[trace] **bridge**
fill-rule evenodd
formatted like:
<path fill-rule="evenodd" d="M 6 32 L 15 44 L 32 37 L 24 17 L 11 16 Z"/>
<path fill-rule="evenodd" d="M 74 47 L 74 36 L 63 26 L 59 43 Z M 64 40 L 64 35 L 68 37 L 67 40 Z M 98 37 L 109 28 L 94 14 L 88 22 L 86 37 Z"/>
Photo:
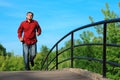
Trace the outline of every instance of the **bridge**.
<path fill-rule="evenodd" d="M 108 46 L 111 47 L 118 47 L 119 49 L 120 45 L 118 44 L 111 44 L 113 43 L 108 44 L 107 41 L 107 25 L 111 23 L 116 23 L 120 22 L 120 18 L 116 18 L 116 19 L 105 20 L 89 24 L 84 26 L 78 27 L 78 28 L 73 30 L 64 36 L 58 41 L 55 44 L 50 50 L 47 55 L 44 61 L 43 62 L 41 69 L 43 71 L 27 71 L 23 72 L 25 71 L 15 72 L 0 72 L 0 80 L 7 80 L 11 78 L 11 80 L 17 79 L 18 80 L 25 79 L 34 80 L 32 79 L 37 80 L 74 80 L 72 79 L 77 80 L 96 80 L 94 76 L 94 79 L 92 79 L 86 75 L 84 74 L 83 76 L 81 73 L 79 74 L 72 72 L 68 70 L 65 70 L 59 71 L 59 66 L 62 62 L 63 63 L 67 61 L 71 61 L 70 62 L 71 65 L 69 69 L 73 69 L 72 71 L 74 71 L 74 62 L 75 59 L 80 60 L 82 59 L 85 60 L 93 61 L 101 63 L 102 67 L 101 71 L 102 73 L 102 77 L 105 78 L 106 78 L 107 66 L 106 65 L 117 67 L 120 67 L 120 63 L 109 61 L 108 61 L 106 57 L 107 53 L 107 50 L 106 50 Z M 103 43 L 87 43 L 76 45 L 75 46 L 74 39 L 75 32 L 88 28 L 96 26 L 100 27 L 97 25 L 103 25 Z M 75 48 L 78 47 L 78 48 L 82 46 L 102 46 L 102 59 L 98 59 L 93 57 L 83 56 L 75 56 L 74 53 Z M 70 43 L 71 43 L 70 47 L 67 48 L 59 52 L 58 47 L 59 49 L 59 43 L 61 42 L 68 37 L 69 35 L 70 37 Z M 59 61 L 59 56 L 65 52 L 66 51 L 70 50 L 68 51 L 70 51 L 70 57 L 61 61 Z M 55 55 L 53 59 L 49 59 L 51 53 L 52 54 L 53 49 L 55 51 Z M 53 63 L 54 63 L 56 64 L 51 67 L 50 65 Z M 97 79 L 100 80 L 104 80 L 104 79 Z M 53 70 L 55 71 L 50 71 Z M 105 79 L 106 80 L 108 79 Z"/>
<path fill-rule="evenodd" d="M 68 68 L 67 70 L 67 68 L 62 70 L 48 71 L 19 71 L 5 72 L 0 72 L 0 80 L 110 80 L 106 78 L 102 78 L 102 76 L 98 74 L 89 72 L 90 71 L 81 70 L 83 69 L 78 69 Z M 87 73 L 87 77 L 86 75 Z"/>

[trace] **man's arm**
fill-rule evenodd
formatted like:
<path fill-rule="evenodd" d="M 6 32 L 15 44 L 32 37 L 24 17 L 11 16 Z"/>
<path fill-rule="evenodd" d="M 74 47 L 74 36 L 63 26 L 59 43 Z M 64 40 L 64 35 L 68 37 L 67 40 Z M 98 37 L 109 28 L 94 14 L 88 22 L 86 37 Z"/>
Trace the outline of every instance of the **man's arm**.
<path fill-rule="evenodd" d="M 41 28 L 39 24 L 38 23 L 37 21 L 37 30 L 36 34 L 38 37 L 41 33 Z"/>
<path fill-rule="evenodd" d="M 18 31 L 18 37 L 21 42 L 23 42 L 22 34 L 23 32 L 22 22 L 19 27 L 17 33 Z"/>

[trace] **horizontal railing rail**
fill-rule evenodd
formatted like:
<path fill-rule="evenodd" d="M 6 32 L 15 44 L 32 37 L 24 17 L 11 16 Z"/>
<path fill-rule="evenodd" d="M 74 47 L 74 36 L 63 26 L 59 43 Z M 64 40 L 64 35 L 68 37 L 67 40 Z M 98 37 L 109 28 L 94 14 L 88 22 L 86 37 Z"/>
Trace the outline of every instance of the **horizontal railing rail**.
<path fill-rule="evenodd" d="M 90 43 L 88 44 L 82 44 L 76 45 L 73 47 L 86 46 L 90 46 L 94 45 L 98 46 L 102 46 L 104 44 L 96 43 Z M 102 60 L 97 59 L 93 58 L 85 57 L 87 58 L 83 57 L 79 56 L 81 57 L 77 56 L 73 58 L 76 59 L 83 59 L 97 61 L 102 62 Z M 120 64 L 118 64 L 114 62 L 107 61 L 106 63 L 114 66 L 120 67 Z M 64 52 L 71 49 L 71 47 L 70 47 L 68 48 L 67 48 L 58 53 L 58 56 Z M 107 44 L 107 46 L 114 47 L 120 47 L 120 45 L 114 44 Z M 56 58 L 56 55 L 48 64 L 49 67 L 50 65 Z M 59 64 L 65 62 L 67 60 L 67 61 L 71 59 L 69 57 L 68 59 L 62 61 L 57 64 Z M 56 64 L 53 68 L 49 69 L 52 70 L 54 68 L 55 68 Z M 47 67 L 46 66 L 46 68 L 47 68 Z"/>

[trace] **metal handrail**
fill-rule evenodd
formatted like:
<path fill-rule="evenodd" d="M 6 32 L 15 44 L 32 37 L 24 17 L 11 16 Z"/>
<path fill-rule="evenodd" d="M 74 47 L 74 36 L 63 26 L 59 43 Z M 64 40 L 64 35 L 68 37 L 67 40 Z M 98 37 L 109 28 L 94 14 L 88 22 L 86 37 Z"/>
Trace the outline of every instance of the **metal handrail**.
<path fill-rule="evenodd" d="M 55 43 L 55 45 L 51 48 L 44 61 L 43 62 L 41 69 L 43 69 L 45 63 L 47 62 L 47 67 L 46 68 L 48 71 L 48 67 L 51 63 L 56 58 L 56 65 L 55 64 L 57 70 L 58 68 L 58 64 L 62 62 L 58 62 L 58 56 L 64 52 L 65 51 L 71 49 L 71 58 L 70 58 L 66 60 L 70 60 L 69 59 L 71 60 L 71 69 L 73 66 L 73 59 L 76 57 L 73 57 L 74 48 L 80 46 L 88 45 L 86 46 L 93 45 L 102 45 L 103 47 L 103 61 L 102 59 L 103 67 L 103 77 L 106 77 L 106 63 L 110 64 L 114 64 L 119 66 L 120 64 L 115 63 L 106 61 L 106 46 L 111 46 L 120 47 L 120 45 L 116 44 L 106 44 L 106 38 L 107 34 L 106 36 L 107 28 L 107 24 L 109 23 L 120 22 L 120 18 L 115 18 L 117 19 L 105 20 L 89 24 L 78 28 L 73 30 L 64 36 L 58 41 Z M 86 44 L 74 45 L 74 40 L 73 42 L 74 38 L 74 32 L 87 28 L 99 25 L 103 24 L 104 29 L 103 27 L 103 43 L 100 44 L 96 43 Z M 71 47 L 69 47 L 69 48 L 64 50 L 60 53 L 58 53 L 58 44 L 68 36 L 70 35 L 71 37 Z M 50 54 L 53 50 L 55 47 L 56 49 L 56 57 L 55 56 L 54 59 L 53 58 L 51 62 L 50 60 L 50 63 L 48 63 L 48 58 Z M 96 60 L 95 58 L 94 60 Z"/>
<path fill-rule="evenodd" d="M 96 61 L 102 63 L 103 61 L 104 60 L 94 58 L 83 56 L 75 56 L 72 58 L 76 59 L 80 59 L 89 60 Z M 115 66 L 120 67 L 120 64 L 116 63 L 117 62 L 106 61 L 106 63 L 112 65 L 110 66 Z M 58 64 L 60 64 L 67 61 L 71 60 L 71 58 L 66 58 L 68 59 L 65 59 L 59 62 Z M 55 64 L 50 70 L 54 69 L 56 66 Z"/>
<path fill-rule="evenodd" d="M 88 44 L 84 44 L 74 45 L 74 49 L 75 47 L 84 46 L 92 46 L 93 45 L 100 46 L 104 44 L 96 43 L 90 43 Z M 58 56 L 66 51 L 71 49 L 71 47 L 69 47 L 65 49 L 58 53 Z M 114 44 L 107 44 L 107 46 L 120 47 L 120 45 Z M 56 55 L 48 64 L 48 66 L 56 59 Z M 109 62 L 108 64 L 111 63 L 113 62 Z M 75 58 L 74 57 L 74 59 L 75 59 Z M 58 62 L 58 64 L 59 64 L 59 63 Z M 119 67 L 119 66 L 118 65 L 118 67 Z M 51 69 L 50 68 L 50 70 L 51 70 Z"/>

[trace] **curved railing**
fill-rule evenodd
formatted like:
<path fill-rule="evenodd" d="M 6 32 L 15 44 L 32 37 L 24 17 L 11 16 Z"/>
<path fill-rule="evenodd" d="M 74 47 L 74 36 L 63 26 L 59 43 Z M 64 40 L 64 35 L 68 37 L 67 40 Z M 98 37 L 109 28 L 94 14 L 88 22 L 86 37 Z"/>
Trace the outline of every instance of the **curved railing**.
<path fill-rule="evenodd" d="M 106 36 L 107 30 L 107 24 L 109 23 L 113 23 L 120 22 L 120 18 L 115 18 L 117 19 L 105 20 L 94 23 L 83 26 L 73 30 L 64 36 L 51 48 L 46 57 L 44 61 L 43 62 L 41 69 L 46 68 L 44 69 L 48 70 L 49 66 L 55 59 L 56 61 L 56 65 L 55 65 L 50 69 L 49 70 L 51 70 L 55 68 L 55 66 L 57 70 L 58 69 L 58 65 L 66 61 L 71 60 L 71 68 L 73 68 L 73 60 L 76 59 L 80 59 L 91 60 L 101 62 L 103 64 L 102 71 L 103 77 L 106 77 L 106 64 L 110 64 L 111 65 L 120 67 L 120 64 L 113 62 L 107 61 L 106 58 L 106 48 L 107 46 L 120 47 L 120 45 L 116 44 L 107 44 L 106 41 L 107 34 Z M 74 32 L 76 32 L 80 30 L 84 30 L 83 29 L 99 25 L 100 25 L 103 24 L 103 43 L 99 44 L 101 43 L 97 44 L 97 43 L 84 44 L 74 45 Z M 75 56 L 74 55 L 74 49 L 75 47 L 84 46 L 89 46 L 87 45 L 92 45 L 103 46 L 103 55 L 101 60 L 99 59 L 93 58 L 82 56 L 83 57 Z M 58 52 L 58 44 L 66 38 L 67 36 L 71 36 L 71 46 L 68 48 L 60 52 Z M 71 54 L 70 58 L 66 59 L 65 59 L 62 61 L 58 62 L 58 56 L 68 50 L 69 50 L 70 50 Z M 56 55 L 52 60 L 51 58 L 51 62 L 50 60 L 48 64 L 48 58 L 51 53 L 55 48 L 56 50 L 55 49 L 56 53 Z M 46 63 L 46 67 L 45 65 Z"/>

